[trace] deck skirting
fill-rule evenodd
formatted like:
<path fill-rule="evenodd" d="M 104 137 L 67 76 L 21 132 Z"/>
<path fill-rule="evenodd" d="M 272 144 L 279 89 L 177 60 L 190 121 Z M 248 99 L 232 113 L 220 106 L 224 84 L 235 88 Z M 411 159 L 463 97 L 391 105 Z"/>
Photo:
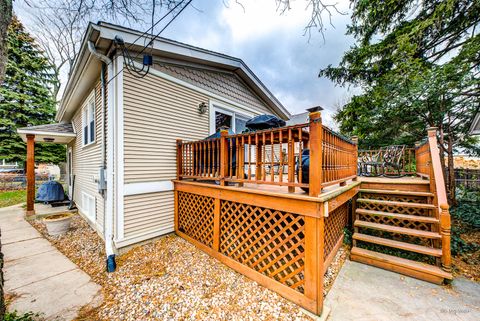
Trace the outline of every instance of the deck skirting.
<path fill-rule="evenodd" d="M 353 185 L 343 193 L 329 200 L 333 205 L 326 218 L 324 214 L 325 200 L 301 195 L 253 192 L 245 189 L 192 182 L 175 181 L 175 230 L 177 234 L 228 266 L 308 310 L 321 315 L 323 304 L 323 274 L 335 255 L 343 240 L 343 230 L 349 220 L 351 213 L 351 205 L 349 201 L 358 191 L 358 184 Z"/>

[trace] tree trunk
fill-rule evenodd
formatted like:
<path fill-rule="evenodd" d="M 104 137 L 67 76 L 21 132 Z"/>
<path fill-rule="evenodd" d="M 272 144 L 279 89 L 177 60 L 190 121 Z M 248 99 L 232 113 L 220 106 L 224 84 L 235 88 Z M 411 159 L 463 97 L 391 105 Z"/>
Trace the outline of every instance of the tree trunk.
<path fill-rule="evenodd" d="M 448 138 L 448 153 L 447 151 L 448 159 L 448 192 L 449 202 L 451 206 L 456 205 L 456 194 L 455 196 L 456 185 L 454 167 L 453 146 L 453 138 L 451 133 L 449 133 Z"/>
<path fill-rule="evenodd" d="M 12 16 L 12 0 L 0 0 L 0 84 L 2 84 L 4 78 L 6 65 L 7 55 L 7 32 Z"/>
<path fill-rule="evenodd" d="M 438 141 L 440 146 L 439 151 L 440 149 L 440 159 L 442 167 L 444 179 L 446 181 L 444 182 L 447 186 L 447 170 L 446 172 L 447 167 L 445 159 L 445 138 L 443 128 L 443 124 L 440 124 L 438 134 L 439 132 L 439 137 Z"/>

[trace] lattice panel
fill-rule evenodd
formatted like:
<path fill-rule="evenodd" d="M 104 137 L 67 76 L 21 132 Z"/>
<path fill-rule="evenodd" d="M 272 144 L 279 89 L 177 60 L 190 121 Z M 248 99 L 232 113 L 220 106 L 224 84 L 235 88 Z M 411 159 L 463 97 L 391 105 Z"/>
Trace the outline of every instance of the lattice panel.
<path fill-rule="evenodd" d="M 373 203 L 368 203 L 358 202 L 359 208 L 371 210 L 393 213 L 412 215 L 423 216 L 431 216 L 428 209 L 411 207 L 404 207 L 392 205 L 379 204 Z"/>
<path fill-rule="evenodd" d="M 427 198 L 425 197 L 419 196 L 415 196 L 393 195 L 389 194 L 367 193 L 361 193 L 361 198 L 380 200 L 393 201 L 403 202 L 416 203 L 428 203 Z"/>
<path fill-rule="evenodd" d="M 348 220 L 349 207 L 349 203 L 347 202 L 341 206 L 337 208 L 329 214 L 329 216 L 325 218 L 324 222 L 325 226 L 324 229 L 325 233 L 324 242 L 324 258 L 325 260 L 343 234 L 344 227 L 346 227 Z"/>
<path fill-rule="evenodd" d="M 421 245 L 429 247 L 436 247 L 434 240 L 428 238 L 424 238 L 402 234 L 386 232 L 387 231 L 380 231 L 359 227 L 359 232 L 369 235 L 380 237 L 397 241 L 404 242 Z"/>
<path fill-rule="evenodd" d="M 358 213 L 360 220 L 369 222 L 374 223 L 390 225 L 394 226 L 414 229 L 426 231 L 431 231 L 431 226 L 433 223 L 418 222 L 409 220 L 403 220 L 396 218 L 384 216 L 359 214 Z"/>
<path fill-rule="evenodd" d="M 260 207 L 228 201 L 221 201 L 221 227 L 220 252 L 225 255 L 267 276 L 304 294 L 304 220 L 302 216 Z"/>
<path fill-rule="evenodd" d="M 214 199 L 210 197 L 183 192 L 178 192 L 178 227 L 180 231 L 200 242 L 212 248 L 213 243 Z"/>

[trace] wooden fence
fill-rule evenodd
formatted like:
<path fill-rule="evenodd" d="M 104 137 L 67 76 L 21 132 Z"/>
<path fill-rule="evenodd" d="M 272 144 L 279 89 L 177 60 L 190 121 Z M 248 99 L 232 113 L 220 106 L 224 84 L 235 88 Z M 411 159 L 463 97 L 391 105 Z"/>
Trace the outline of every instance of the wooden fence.
<path fill-rule="evenodd" d="M 456 186 L 462 186 L 468 189 L 472 189 L 479 190 L 480 188 L 480 169 L 471 169 L 455 168 L 454 171 Z M 447 176 L 448 174 L 448 168 L 447 170 Z"/>
<path fill-rule="evenodd" d="M 282 186 L 288 186 L 290 192 L 295 192 L 295 187 L 310 188 L 312 181 L 321 188 L 338 183 L 342 185 L 348 180 L 356 177 L 357 161 L 357 144 L 339 135 L 321 124 L 320 112 L 311 114 L 310 123 L 228 136 L 228 131 L 222 131 L 220 137 L 206 140 L 189 142 L 177 141 L 177 179 L 213 180 L 224 186 L 227 182 L 237 183 L 241 186 L 246 183 L 263 184 Z M 309 167 L 299 166 L 306 157 L 310 157 Z"/>
<path fill-rule="evenodd" d="M 26 175 L 18 174 L 0 174 L 0 190 L 19 190 L 26 189 L 27 183 L 27 179 Z M 38 186 L 47 181 L 54 180 L 54 177 L 47 175 L 35 175 L 35 186 L 39 187 Z"/>

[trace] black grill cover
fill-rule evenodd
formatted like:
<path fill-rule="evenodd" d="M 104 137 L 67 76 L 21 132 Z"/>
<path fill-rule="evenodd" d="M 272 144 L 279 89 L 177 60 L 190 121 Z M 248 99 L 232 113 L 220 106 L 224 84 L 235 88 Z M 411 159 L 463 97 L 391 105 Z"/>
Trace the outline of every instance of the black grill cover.
<path fill-rule="evenodd" d="M 65 200 L 65 195 L 63 187 L 59 182 L 55 181 L 49 181 L 40 185 L 39 190 L 38 188 L 36 199 L 41 202 L 50 202 L 61 201 Z"/>
<path fill-rule="evenodd" d="M 285 121 L 273 115 L 260 115 L 251 119 L 246 122 L 246 127 L 250 130 L 264 130 L 266 129 L 282 127 L 286 125 Z"/>

